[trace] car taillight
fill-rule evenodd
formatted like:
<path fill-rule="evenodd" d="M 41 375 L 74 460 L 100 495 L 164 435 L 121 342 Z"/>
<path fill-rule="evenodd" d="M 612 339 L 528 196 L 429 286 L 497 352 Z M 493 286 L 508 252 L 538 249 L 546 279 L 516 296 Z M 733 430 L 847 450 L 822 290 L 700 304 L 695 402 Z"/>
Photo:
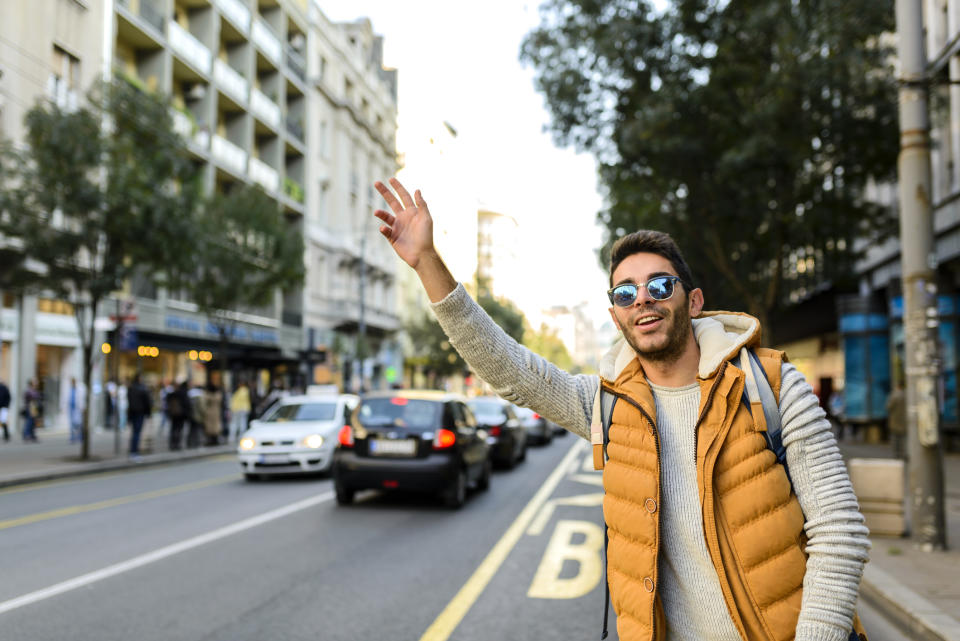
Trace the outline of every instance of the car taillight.
<path fill-rule="evenodd" d="M 537 413 L 533 413 L 533 418 L 536 419 L 540 419 L 540 415 Z"/>
<path fill-rule="evenodd" d="M 492 426 L 489 430 L 489 434 L 493 436 L 500 436 L 501 434 L 501 426 Z"/>
<path fill-rule="evenodd" d="M 354 447 L 354 441 L 352 427 L 349 425 L 344 425 L 339 432 L 338 437 L 339 444 L 343 447 Z"/>
<path fill-rule="evenodd" d="M 453 446 L 456 442 L 456 436 L 455 432 L 445 429 L 439 429 L 435 436 L 433 444 L 434 449 L 444 449 Z"/>

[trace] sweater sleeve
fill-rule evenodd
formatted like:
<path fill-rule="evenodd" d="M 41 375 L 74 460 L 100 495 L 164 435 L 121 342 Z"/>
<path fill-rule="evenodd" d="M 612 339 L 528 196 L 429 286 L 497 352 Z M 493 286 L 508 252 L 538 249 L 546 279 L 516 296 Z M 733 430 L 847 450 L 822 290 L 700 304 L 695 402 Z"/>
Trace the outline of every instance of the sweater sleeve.
<path fill-rule="evenodd" d="M 867 530 L 843 460 L 825 413 L 819 406 L 817 398 L 801 373 L 792 365 L 784 363 L 781 374 L 780 410 L 783 440 L 786 449 L 788 466 L 796 494 L 806 519 L 805 528 L 808 537 L 806 574 L 804 580 L 801 610 L 796 630 L 796 641 L 844 641 L 848 639 L 862 575 L 870 546 Z"/>
<path fill-rule="evenodd" d="M 533 410 L 577 435 L 589 440 L 589 423 L 599 380 L 596 376 L 570 374 L 518 343 L 505 333 L 468 294 L 461 283 L 447 297 L 431 306 L 442 328 L 454 347 L 476 374 L 490 385 L 496 394 L 513 403 Z"/>

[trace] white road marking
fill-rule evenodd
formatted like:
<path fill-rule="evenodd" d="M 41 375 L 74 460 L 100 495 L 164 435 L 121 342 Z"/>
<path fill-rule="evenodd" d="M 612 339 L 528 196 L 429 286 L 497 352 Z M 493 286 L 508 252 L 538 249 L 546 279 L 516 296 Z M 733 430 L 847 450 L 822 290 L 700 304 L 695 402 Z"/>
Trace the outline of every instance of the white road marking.
<path fill-rule="evenodd" d="M 112 565 L 0 603 L 0 614 L 14 610 L 100 581 L 212 542 L 287 516 L 330 500 L 335 496 L 332 492 L 327 492 L 238 522 Z"/>

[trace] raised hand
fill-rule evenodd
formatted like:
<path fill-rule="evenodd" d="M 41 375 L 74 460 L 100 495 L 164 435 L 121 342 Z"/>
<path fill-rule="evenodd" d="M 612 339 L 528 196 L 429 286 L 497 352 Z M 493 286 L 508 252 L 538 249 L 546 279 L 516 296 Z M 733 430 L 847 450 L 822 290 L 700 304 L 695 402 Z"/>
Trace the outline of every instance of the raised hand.
<path fill-rule="evenodd" d="M 384 223 L 379 229 L 382 235 L 388 240 L 398 256 L 413 268 L 417 269 L 422 258 L 426 255 L 434 253 L 432 221 L 427 205 L 423 199 L 419 190 L 415 190 L 413 198 L 396 178 L 392 178 L 388 181 L 396 192 L 396 196 L 386 185 L 379 181 L 375 183 L 375 187 L 392 211 L 378 210 L 373 214 Z"/>

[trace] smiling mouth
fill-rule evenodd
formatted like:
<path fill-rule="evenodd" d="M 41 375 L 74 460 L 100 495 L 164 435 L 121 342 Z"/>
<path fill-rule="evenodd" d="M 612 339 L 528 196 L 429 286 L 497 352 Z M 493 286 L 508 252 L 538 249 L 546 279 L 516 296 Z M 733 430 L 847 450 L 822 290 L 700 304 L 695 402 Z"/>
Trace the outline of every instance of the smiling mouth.
<path fill-rule="evenodd" d="M 662 317 L 655 315 L 648 314 L 640 317 L 635 323 L 636 326 L 641 327 L 647 327 L 651 326 L 662 319 Z"/>

